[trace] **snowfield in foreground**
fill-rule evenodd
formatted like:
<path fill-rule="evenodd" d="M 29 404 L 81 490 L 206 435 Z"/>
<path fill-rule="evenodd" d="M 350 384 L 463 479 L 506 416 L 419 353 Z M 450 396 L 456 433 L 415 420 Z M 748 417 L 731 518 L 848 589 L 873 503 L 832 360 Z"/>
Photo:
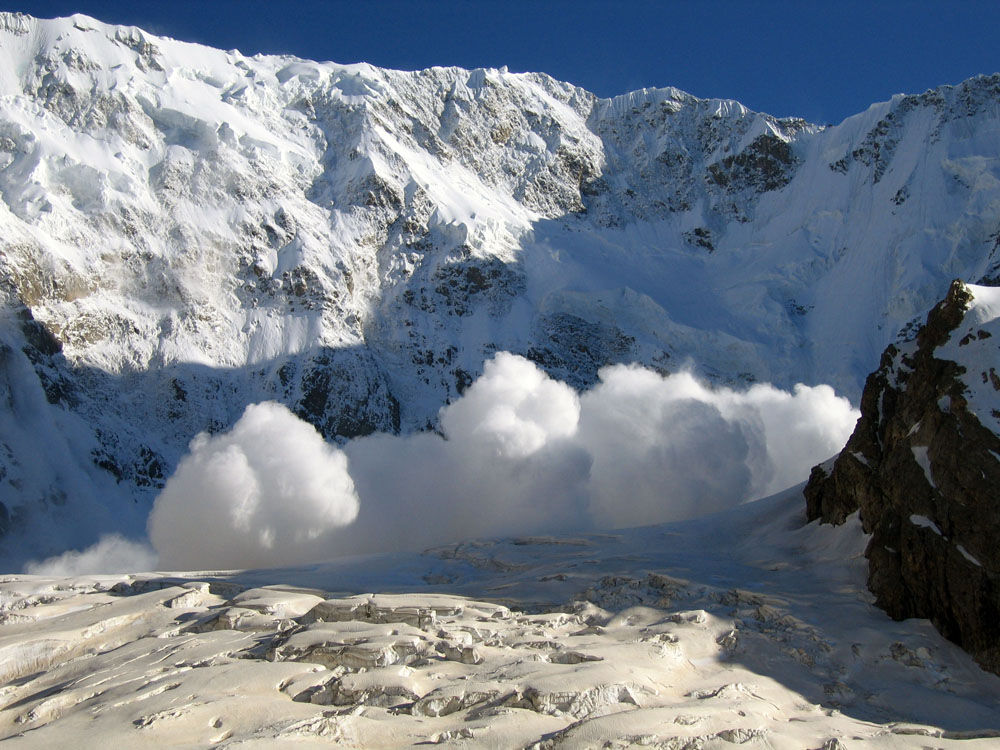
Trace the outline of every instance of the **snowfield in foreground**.
<path fill-rule="evenodd" d="M 421 743 L 492 747 L 826 748 L 995 747 L 1000 737 L 1000 679 L 984 672 L 922 619 L 895 623 L 873 607 L 864 586 L 864 537 L 855 517 L 843 528 L 804 526 L 801 491 L 793 490 L 707 519 L 612 533 L 470 542 L 412 554 L 368 556 L 284 570 L 76 577 L 11 576 L 0 584 L 3 626 L 0 630 L 0 736 L 13 747 L 101 746 L 116 747 L 178 746 L 263 747 L 340 742 L 349 746 L 396 747 Z"/>

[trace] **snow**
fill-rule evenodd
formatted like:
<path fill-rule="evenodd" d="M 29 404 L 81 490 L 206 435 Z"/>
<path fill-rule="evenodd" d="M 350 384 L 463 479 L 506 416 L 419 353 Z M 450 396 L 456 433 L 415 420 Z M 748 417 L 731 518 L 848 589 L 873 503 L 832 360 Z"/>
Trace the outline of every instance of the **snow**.
<path fill-rule="evenodd" d="M 972 555 L 960 544 L 956 545 L 957 549 L 967 561 L 978 567 L 982 567 L 982 563 Z"/>
<path fill-rule="evenodd" d="M 718 386 L 770 383 L 783 391 L 826 384 L 857 403 L 861 384 L 899 328 L 939 299 L 954 275 L 973 280 L 990 271 L 989 238 L 1000 221 L 995 137 L 998 127 L 987 78 L 877 105 L 833 128 L 779 120 L 728 100 L 704 100 L 672 88 L 643 90 L 604 100 L 544 75 L 444 68 L 412 72 L 220 51 L 77 17 L 43 21 L 7 15 L 0 27 L 0 212 L 11 321 L 22 303 L 63 348 L 45 376 L 74 392 L 58 405 L 40 407 L 77 424 L 52 464 L 92 466 L 95 453 L 120 473 L 67 488 L 67 505 L 82 508 L 98 496 L 112 518 L 106 531 L 140 537 L 146 510 L 196 434 L 230 428 L 250 403 L 276 399 L 304 412 L 318 360 L 336 360 L 336 391 L 315 421 L 332 425 L 354 410 L 371 415 L 367 429 L 392 429 L 395 403 L 403 433 L 436 426 L 438 412 L 499 350 L 541 358 L 549 374 L 581 391 L 597 382 L 601 365 L 634 363 L 674 373 L 686 367 Z M 791 162 L 774 168 L 788 184 L 715 183 L 707 175 L 766 136 L 788 145 Z M 0 501 L 10 508 L 37 506 L 48 488 L 18 494 L 0 483 Z M 471 263 L 503 274 L 448 291 Z M 65 552 L 72 524 L 43 543 L 43 555 Z M 16 321 L 1 334 L 14 353 L 25 346 Z M 998 301 L 986 291 L 977 309 L 991 321 Z M 24 464 L 13 428 L 0 437 Z M 75 546 L 97 542 L 97 531 L 88 523 Z M 163 476 L 143 485 L 151 455 Z M 52 519 L 33 525 L 41 542 Z M 976 412 L 992 420 L 990 399 Z"/>
<path fill-rule="evenodd" d="M 909 520 L 912 524 L 921 528 L 927 528 L 929 529 L 939 536 L 943 536 L 943 535 L 940 529 L 935 523 L 925 516 L 914 514 L 909 517 Z"/>
<path fill-rule="evenodd" d="M 488 539 L 436 548 L 421 554 L 382 554 L 281 570 L 74 577 L 8 576 L 0 585 L 4 682 L 0 735 L 13 746 L 52 747 L 85 735 L 108 745 L 151 746 L 232 743 L 343 743 L 396 748 L 426 741 L 519 746 L 554 738 L 570 746 L 626 746 L 690 742 L 757 747 L 822 747 L 835 738 L 851 737 L 852 746 L 910 748 L 990 747 L 999 733 L 1000 678 L 983 672 L 923 620 L 891 621 L 873 606 L 865 589 L 864 536 L 856 514 L 842 527 L 803 525 L 800 487 L 699 521 L 598 534 Z"/>
<path fill-rule="evenodd" d="M 440 434 L 374 435 L 345 442 L 342 450 L 324 443 L 312 427 L 275 402 L 251 405 L 230 431 L 197 436 L 156 500 L 147 526 L 162 566 L 229 567 L 276 566 L 310 562 L 350 553 L 416 549 L 469 537 L 585 529 L 609 529 L 690 518 L 753 500 L 806 478 L 812 466 L 844 444 L 858 414 L 829 388 L 798 386 L 792 394 L 760 384 L 744 391 L 709 387 L 688 373 L 666 376 L 634 365 L 603 368 L 598 385 L 582 393 L 545 375 L 532 361 L 502 351 L 486 364 L 484 373 L 439 414 Z M 104 562 L 103 541 L 94 549 L 70 555 L 71 560 Z M 60 556 L 47 565 L 59 568 L 68 565 Z M 135 564 L 147 565 L 145 553 Z"/>
<path fill-rule="evenodd" d="M 928 447 L 924 446 L 910 446 L 914 459 L 921 468 L 928 483 L 932 488 L 936 489 L 937 487 L 932 475 L 930 461 L 928 455 Z"/>
<path fill-rule="evenodd" d="M 439 68 L 414 73 L 213 50 L 79 17 L 46 22 L 0 13 L 0 228 L 4 234 L 0 340 L 0 500 L 22 530 L 3 539 L 5 569 L 55 554 L 30 575 L 0 581 L 0 737 L 28 746 L 65 746 L 85 735 L 113 747 L 329 740 L 395 746 L 426 742 L 525 745 L 733 744 L 820 748 L 843 736 L 860 745 L 903 747 L 995 743 L 999 685 L 923 621 L 891 622 L 873 607 L 864 586 L 864 536 L 857 516 L 840 529 L 801 525 L 801 491 L 739 505 L 793 483 L 844 443 L 864 379 L 900 328 L 940 299 L 952 277 L 974 280 L 996 271 L 990 243 L 1000 219 L 996 113 L 988 78 L 879 104 L 833 128 L 775 119 L 728 100 L 702 100 L 674 89 L 648 89 L 605 100 L 541 74 Z M 1000 291 L 975 286 L 973 309 L 939 356 L 963 353 L 970 406 L 989 427 L 1000 404 L 991 377 Z M 133 575 L 141 567 L 194 564 L 193 544 L 236 551 L 198 566 L 297 564 L 293 569 Z M 770 188 L 737 161 L 765 135 L 789 148 Z M 274 402 L 279 435 L 244 439 L 247 406 Z M 342 442 L 301 451 L 293 436 L 305 428 L 285 407 L 307 415 Z M 156 496 L 155 531 L 167 506 L 178 512 L 156 564 L 143 535 Z M 241 470 L 210 474 L 184 477 L 200 457 Z M 309 465 L 321 453 L 331 464 L 324 487 L 311 486 Z M 725 509 L 724 515 L 647 528 L 620 528 Z M 55 354 L 27 346 L 30 338 L 62 344 Z M 275 551 L 265 559 L 238 556 L 252 546 Z M 925 449 L 913 455 L 933 485 Z M 349 550 L 369 555 L 316 562 Z M 928 517 L 909 519 L 940 534 Z"/>
<path fill-rule="evenodd" d="M 973 293 L 973 302 L 966 319 L 971 314 L 973 321 L 981 325 L 991 322 L 1000 316 L 1000 288 L 970 284 L 968 288 Z"/>
<path fill-rule="evenodd" d="M 1000 334 L 1000 289 L 968 283 L 967 287 L 973 298 L 961 323 L 951 335 L 948 341 L 936 350 L 935 357 L 960 362 L 965 371 L 960 377 L 964 385 L 967 407 L 985 427 L 996 432 L 1000 431 L 1000 382 L 997 370 L 997 338 Z"/>
<path fill-rule="evenodd" d="M 267 566 L 312 561 L 331 552 L 324 535 L 331 529 L 348 526 L 357 518 L 359 502 L 343 451 L 326 443 L 316 430 L 276 402 L 266 402 L 249 406 L 230 432 L 212 436 L 202 433 L 192 441 L 189 454 L 184 457 L 155 502 L 148 524 L 150 540 L 158 552 L 161 565 L 182 566 L 197 558 L 203 567 Z"/>

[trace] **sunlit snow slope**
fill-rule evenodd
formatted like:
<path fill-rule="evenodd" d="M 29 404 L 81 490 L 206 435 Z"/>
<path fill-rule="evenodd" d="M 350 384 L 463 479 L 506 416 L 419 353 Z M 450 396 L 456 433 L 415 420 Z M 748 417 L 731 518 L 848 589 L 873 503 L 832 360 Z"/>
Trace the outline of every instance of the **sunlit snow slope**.
<path fill-rule="evenodd" d="M 0 13 L 0 384 L 0 526 L 9 529 L 3 553 L 11 562 L 95 540 L 100 529 L 142 530 L 152 501 L 195 433 L 232 426 L 248 403 L 278 399 L 331 439 L 436 426 L 438 409 L 472 382 L 495 351 L 519 353 L 576 388 L 592 385 L 601 365 L 635 361 L 668 372 L 688 366 L 716 383 L 830 384 L 856 402 L 865 376 L 900 327 L 939 300 L 952 277 L 981 282 L 1000 267 L 1000 76 L 985 77 L 880 104 L 831 128 L 751 112 L 735 101 L 701 100 L 674 89 L 645 90 L 606 100 L 543 75 L 449 68 L 402 72 L 208 49 L 77 16 L 47 22 Z M 47 528 L 46 540 L 18 550 L 18 527 Z"/>

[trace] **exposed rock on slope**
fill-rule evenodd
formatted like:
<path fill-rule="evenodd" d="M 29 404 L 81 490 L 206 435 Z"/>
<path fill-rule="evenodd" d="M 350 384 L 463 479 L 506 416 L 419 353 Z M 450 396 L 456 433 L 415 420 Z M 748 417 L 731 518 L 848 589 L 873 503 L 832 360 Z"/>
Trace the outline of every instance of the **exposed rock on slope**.
<path fill-rule="evenodd" d="M 869 583 L 879 605 L 895 618 L 928 617 L 944 635 L 966 648 L 984 667 L 1000 673 L 1000 494 L 1000 374 L 1000 290 L 954 282 L 946 298 L 929 313 L 926 324 L 909 340 L 885 350 L 880 368 L 868 378 L 861 404 L 862 417 L 845 448 L 832 465 L 816 466 L 805 490 L 809 518 L 837 524 L 859 509 L 865 530 L 872 535 L 866 554 L 870 562 Z"/>

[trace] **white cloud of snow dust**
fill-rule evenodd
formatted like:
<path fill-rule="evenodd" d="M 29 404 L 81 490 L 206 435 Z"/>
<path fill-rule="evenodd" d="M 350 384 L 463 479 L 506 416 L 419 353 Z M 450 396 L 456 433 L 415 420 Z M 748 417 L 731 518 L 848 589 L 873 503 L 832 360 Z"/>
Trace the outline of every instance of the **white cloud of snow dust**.
<path fill-rule="evenodd" d="M 467 441 L 478 450 L 507 459 L 525 458 L 535 453 L 549 443 L 571 437 L 577 429 L 580 407 L 577 393 L 566 384 L 553 380 L 528 360 L 502 351 L 485 364 L 484 372 L 457 401 L 442 409 L 440 416 L 441 429 L 449 439 Z"/>
<path fill-rule="evenodd" d="M 151 540 L 167 565 L 175 567 L 235 567 L 294 564 L 350 553 L 411 549 L 473 537 L 587 528 L 611 528 L 692 518 L 775 492 L 805 479 L 811 467 L 840 450 L 859 414 L 827 386 L 798 386 L 790 393 L 762 384 L 742 391 L 709 388 L 687 372 L 664 376 L 638 366 L 613 366 L 600 371 L 600 382 L 582 394 L 552 379 L 523 357 L 499 352 L 460 399 L 440 410 L 440 432 L 398 436 L 380 434 L 354 440 L 341 449 L 325 444 L 311 427 L 274 402 L 251 406 L 228 434 L 198 437 L 157 500 L 149 525 Z"/>
<path fill-rule="evenodd" d="M 155 552 L 148 544 L 131 541 L 117 534 L 103 536 L 96 544 L 82 551 L 71 550 L 39 562 L 30 562 L 24 567 L 27 574 L 60 577 L 67 577 L 92 574 L 107 574 L 125 571 L 132 572 L 142 572 L 152 570 L 156 567 L 157 557 Z"/>
<path fill-rule="evenodd" d="M 330 538 L 331 530 L 350 524 L 358 513 L 358 500 L 343 451 L 326 443 L 312 426 L 301 420 L 280 403 L 266 402 L 248 406 L 240 419 L 228 433 L 198 435 L 155 502 L 148 524 L 150 539 L 160 556 L 160 568 L 218 568 L 275 566 L 321 559 L 338 553 Z"/>
<path fill-rule="evenodd" d="M 809 387 L 799 384 L 792 394 L 762 383 L 743 391 L 708 387 L 686 372 L 664 376 L 637 366 L 618 365 L 601 370 L 599 384 L 581 396 L 582 414 L 576 439 L 593 458 L 589 513 L 598 526 L 619 527 L 685 519 L 718 511 L 751 499 L 767 496 L 806 479 L 812 466 L 841 450 L 859 416 L 847 399 L 837 397 L 830 386 Z"/>
<path fill-rule="evenodd" d="M 574 440 L 580 413 L 580 400 L 572 388 L 547 376 L 528 360 L 504 352 L 485 364 L 483 375 L 468 388 L 461 398 L 441 410 L 439 422 L 444 437 L 428 433 L 406 436 L 377 435 L 352 441 L 345 448 L 363 504 L 348 545 L 355 551 L 423 546 L 473 536 L 502 535 L 544 528 L 568 528 L 585 524 L 584 491 L 591 459 Z"/>

